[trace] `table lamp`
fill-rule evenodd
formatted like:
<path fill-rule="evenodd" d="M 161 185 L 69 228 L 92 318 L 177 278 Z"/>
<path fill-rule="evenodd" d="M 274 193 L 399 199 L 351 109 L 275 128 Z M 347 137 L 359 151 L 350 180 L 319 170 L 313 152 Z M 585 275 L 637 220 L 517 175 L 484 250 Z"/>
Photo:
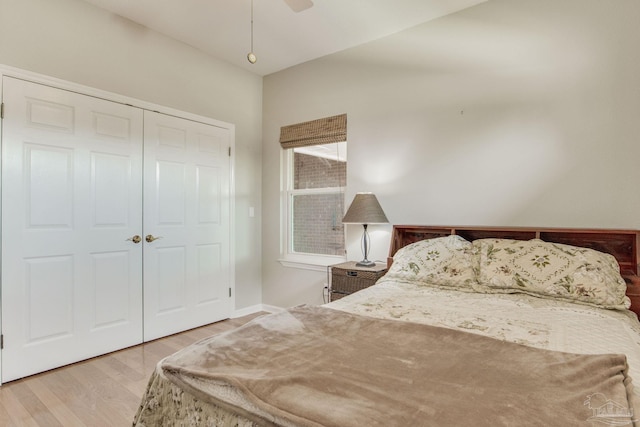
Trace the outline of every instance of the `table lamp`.
<path fill-rule="evenodd" d="M 366 193 L 357 193 L 354 198 L 342 221 L 344 224 L 362 224 L 364 229 L 362 239 L 362 248 L 364 259 L 356 264 L 358 266 L 367 267 L 371 267 L 375 266 L 375 262 L 368 260 L 368 255 L 370 246 L 370 242 L 367 228 L 369 224 L 379 224 L 388 223 L 388 220 L 377 199 L 373 193 Z"/>

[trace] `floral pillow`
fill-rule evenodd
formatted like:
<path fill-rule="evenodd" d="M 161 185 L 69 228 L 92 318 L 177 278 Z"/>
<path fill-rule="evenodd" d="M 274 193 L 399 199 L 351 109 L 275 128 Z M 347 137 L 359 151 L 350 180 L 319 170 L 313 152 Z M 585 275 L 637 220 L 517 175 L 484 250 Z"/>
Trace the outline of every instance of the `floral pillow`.
<path fill-rule="evenodd" d="M 472 291 L 471 287 L 477 282 L 473 268 L 473 249 L 472 244 L 461 237 L 456 235 L 449 236 L 423 240 L 406 246 L 397 251 L 393 258 L 393 264 L 384 277 L 429 286 L 440 286 L 450 288 L 468 288 L 467 291 Z"/>
<path fill-rule="evenodd" d="M 618 263 L 612 255 L 585 248 L 547 242 L 537 239 L 525 241 L 502 239 L 483 239 L 472 242 L 477 254 L 476 267 L 479 284 L 495 291 L 510 292 L 520 292 L 540 296 L 550 297 L 593 305 L 606 308 L 628 308 L 631 302 L 626 295 L 626 284 L 620 274 Z"/>

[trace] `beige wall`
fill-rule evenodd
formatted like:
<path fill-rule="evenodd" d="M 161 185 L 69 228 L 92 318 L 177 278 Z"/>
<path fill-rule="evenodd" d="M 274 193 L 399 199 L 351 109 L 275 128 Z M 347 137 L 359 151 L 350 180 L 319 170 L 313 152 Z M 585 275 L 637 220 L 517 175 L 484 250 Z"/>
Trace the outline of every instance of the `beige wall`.
<path fill-rule="evenodd" d="M 79 0 L 0 0 L 0 64 L 27 70 L 234 124 L 236 135 L 235 172 L 236 206 L 236 308 L 249 307 L 261 303 L 261 226 L 259 218 L 261 199 L 262 78 L 223 62 L 214 59 L 194 49 Z M 249 206 L 256 207 L 256 217 L 249 218 Z"/>
<path fill-rule="evenodd" d="M 640 30 L 640 3 L 636 0 L 494 0 L 384 39 L 279 72 L 262 79 L 78 0 L 0 0 L 0 64 L 5 64 L 236 124 L 236 301 L 238 309 L 260 303 L 282 306 L 321 302 L 325 273 L 284 268 L 277 261 L 280 250 L 279 161 L 278 132 L 281 125 L 347 112 L 349 121 L 348 202 L 357 191 L 374 191 L 392 223 L 555 226 L 640 228 L 640 200 L 635 185 L 640 176 L 636 163 L 640 149 Z M 385 258 L 390 226 L 375 228 L 372 258 Z M 357 227 L 348 226 L 349 259 L 359 259 Z M 248 218 L 248 207 L 256 207 L 256 218 Z"/>
<path fill-rule="evenodd" d="M 357 191 L 374 191 L 392 224 L 494 225 L 621 228 L 640 228 L 640 170 L 637 166 L 640 150 L 640 2 L 636 0 L 491 0 L 485 3 L 386 38 L 267 76 L 264 80 L 263 146 L 263 302 L 279 306 L 320 302 L 326 274 L 283 267 L 277 261 L 280 249 L 279 160 L 279 126 L 341 113 L 348 113 L 348 202 Z M 373 258 L 385 258 L 390 226 L 376 230 Z M 360 231 L 348 226 L 348 259 L 360 259 L 357 241 Z"/>

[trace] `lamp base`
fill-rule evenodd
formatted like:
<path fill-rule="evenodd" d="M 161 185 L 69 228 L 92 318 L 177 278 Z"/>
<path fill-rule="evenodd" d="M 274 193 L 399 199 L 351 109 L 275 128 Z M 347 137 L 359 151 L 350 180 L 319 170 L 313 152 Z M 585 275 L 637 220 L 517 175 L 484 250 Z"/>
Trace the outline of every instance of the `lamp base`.
<path fill-rule="evenodd" d="M 361 261 L 356 263 L 356 266 L 363 267 L 372 267 L 376 266 L 376 263 L 365 259 Z"/>

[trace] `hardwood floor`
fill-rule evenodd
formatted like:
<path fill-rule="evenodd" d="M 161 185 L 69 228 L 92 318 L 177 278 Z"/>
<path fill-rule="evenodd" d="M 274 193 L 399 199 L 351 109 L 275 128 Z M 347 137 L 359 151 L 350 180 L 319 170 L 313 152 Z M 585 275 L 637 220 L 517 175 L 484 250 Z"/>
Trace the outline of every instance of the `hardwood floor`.
<path fill-rule="evenodd" d="M 174 335 L 29 377 L 4 384 L 0 388 L 0 426 L 40 426 L 44 427 L 69 426 L 106 427 L 131 426 L 134 417 L 150 376 L 156 365 L 161 359 L 190 344 L 201 339 L 239 326 L 262 313 L 223 321 Z"/>

